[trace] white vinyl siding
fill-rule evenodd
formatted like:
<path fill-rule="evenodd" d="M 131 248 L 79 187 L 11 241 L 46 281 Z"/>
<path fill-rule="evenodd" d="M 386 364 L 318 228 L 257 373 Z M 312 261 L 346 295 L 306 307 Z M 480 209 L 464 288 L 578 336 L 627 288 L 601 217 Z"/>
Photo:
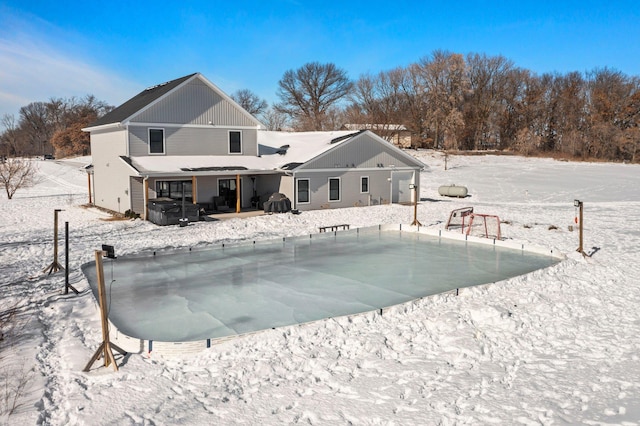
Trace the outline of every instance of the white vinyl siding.
<path fill-rule="evenodd" d="M 164 129 L 156 128 L 148 128 L 148 153 L 152 155 L 161 155 L 165 154 L 165 144 Z"/>
<path fill-rule="evenodd" d="M 332 149 L 299 167 L 297 170 L 312 170 L 338 168 L 387 168 L 420 167 L 419 162 L 389 143 L 372 134 L 365 133 L 355 137 L 345 145 L 341 145 L 336 149 Z"/>
<path fill-rule="evenodd" d="M 328 185 L 329 192 L 329 196 L 328 200 L 331 201 L 340 201 L 341 197 L 340 178 L 329 178 Z"/>
<path fill-rule="evenodd" d="M 196 78 L 162 98 L 142 112 L 134 116 L 131 122 L 144 123 L 158 123 L 191 124 L 210 126 L 211 125 L 230 127 L 239 126 L 247 126 L 255 128 L 259 123 L 245 111 L 227 100 L 224 95 L 199 78 Z"/>
<path fill-rule="evenodd" d="M 95 156 L 93 157 L 94 173 L 92 181 L 95 196 L 94 203 L 98 206 L 115 211 L 123 212 L 131 208 L 129 194 L 131 169 L 119 156 L 126 156 L 127 132 L 123 129 L 115 131 L 91 133 L 91 151 Z"/>
<path fill-rule="evenodd" d="M 176 126 L 164 126 L 165 155 L 229 155 L 229 129 L 180 127 Z M 130 155 L 132 157 L 149 155 L 148 140 L 148 126 L 129 125 Z M 241 137 L 242 149 L 242 155 L 254 156 L 258 154 L 257 149 L 257 130 L 248 130 L 244 129 Z M 160 124 L 150 127 L 161 128 Z"/>

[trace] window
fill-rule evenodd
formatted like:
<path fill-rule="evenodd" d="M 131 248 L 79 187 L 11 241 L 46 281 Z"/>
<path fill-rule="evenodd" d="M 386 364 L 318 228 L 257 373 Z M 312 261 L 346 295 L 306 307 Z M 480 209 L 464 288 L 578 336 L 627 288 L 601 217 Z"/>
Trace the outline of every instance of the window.
<path fill-rule="evenodd" d="M 329 201 L 340 201 L 340 178 L 329 178 Z"/>
<path fill-rule="evenodd" d="M 297 203 L 308 203 L 310 202 L 309 179 L 297 179 Z"/>
<path fill-rule="evenodd" d="M 149 129 L 149 154 L 164 154 L 165 152 L 164 129 Z"/>
<path fill-rule="evenodd" d="M 192 187 L 192 181 L 156 181 L 156 198 L 169 198 L 177 200 L 182 200 L 182 193 L 184 187 L 185 201 L 193 202 Z"/>
<path fill-rule="evenodd" d="M 242 153 L 242 135 L 241 131 L 229 131 L 229 153 L 231 154 L 235 153 L 240 154 Z"/>
<path fill-rule="evenodd" d="M 362 176 L 361 179 L 361 188 L 360 192 L 363 193 L 368 193 L 369 191 L 369 177 L 367 176 Z"/>

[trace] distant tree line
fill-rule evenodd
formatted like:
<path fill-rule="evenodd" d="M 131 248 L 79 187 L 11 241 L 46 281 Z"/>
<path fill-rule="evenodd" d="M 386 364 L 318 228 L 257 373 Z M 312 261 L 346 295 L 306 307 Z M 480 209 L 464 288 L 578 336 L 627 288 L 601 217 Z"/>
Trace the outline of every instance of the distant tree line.
<path fill-rule="evenodd" d="M 347 124 L 374 125 L 381 136 L 389 138 L 398 126 L 403 126 L 412 134 L 412 146 L 445 150 L 506 150 L 527 155 L 547 155 L 637 162 L 640 142 L 640 78 L 607 68 L 584 72 L 534 74 L 528 70 L 517 67 L 505 57 L 473 53 L 466 55 L 437 50 L 415 63 L 374 74 L 363 74 L 354 82 L 344 70 L 331 63 L 310 62 L 297 69 L 286 71 L 278 83 L 277 96 L 280 101 L 271 105 L 246 88 L 230 95 L 236 102 L 259 119 L 271 130 L 336 130 Z M 12 115 L 5 115 L 0 123 L 5 129 L 0 135 L 0 156 L 39 155 L 55 152 L 56 156 L 89 154 L 89 135 L 80 130 L 114 108 L 90 96 L 80 99 L 52 99 L 48 102 L 35 102 L 21 108 L 17 119 Z"/>
<path fill-rule="evenodd" d="M 11 114 L 5 114 L 1 119 L 0 124 L 4 129 L 0 136 L 0 156 L 10 157 L 33 156 L 49 154 L 55 154 L 58 158 L 73 155 L 86 155 L 90 153 L 89 134 L 81 130 L 114 108 L 90 95 L 81 98 L 53 98 L 46 102 L 34 102 L 20 108 L 18 118 Z"/>
<path fill-rule="evenodd" d="M 272 112 L 283 114 L 291 128 L 297 130 L 324 130 L 339 129 L 344 123 L 375 124 L 384 137 L 385 127 L 390 134 L 398 125 L 404 125 L 412 134 L 412 146 L 451 150 L 508 150 L 527 155 L 547 154 L 579 158 L 592 158 L 637 162 L 640 142 L 640 79 L 606 68 L 586 72 L 536 74 L 518 67 L 504 57 L 473 53 L 466 55 L 437 50 L 415 63 L 374 74 L 361 75 L 355 82 L 349 80 L 345 71 L 332 64 L 309 63 L 297 70 L 287 71 L 279 83 L 278 96 L 281 101 L 272 107 Z"/>

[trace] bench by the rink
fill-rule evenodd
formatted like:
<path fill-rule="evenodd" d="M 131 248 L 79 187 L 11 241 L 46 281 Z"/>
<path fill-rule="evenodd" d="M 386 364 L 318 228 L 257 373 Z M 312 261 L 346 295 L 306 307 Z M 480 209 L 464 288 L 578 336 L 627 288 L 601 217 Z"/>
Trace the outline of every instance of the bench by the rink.
<path fill-rule="evenodd" d="M 339 230 L 348 230 L 350 226 L 349 224 L 341 224 L 337 225 L 325 226 L 319 227 L 319 231 L 320 233 L 325 232 L 329 230 L 332 232 Z"/>

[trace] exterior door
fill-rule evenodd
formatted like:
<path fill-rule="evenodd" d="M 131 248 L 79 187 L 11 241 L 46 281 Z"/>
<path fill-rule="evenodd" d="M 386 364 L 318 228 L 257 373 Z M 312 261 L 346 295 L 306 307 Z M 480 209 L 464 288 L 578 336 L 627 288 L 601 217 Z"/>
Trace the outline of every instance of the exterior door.
<path fill-rule="evenodd" d="M 412 203 L 412 191 L 410 188 L 410 184 L 412 184 L 414 179 L 414 171 L 401 171 L 399 172 L 392 172 L 391 176 L 392 182 L 392 193 L 391 197 L 392 203 Z"/>
<path fill-rule="evenodd" d="M 218 179 L 218 195 L 224 198 L 228 206 L 234 206 L 231 208 L 235 208 L 237 199 L 237 195 L 236 179 L 235 178 L 231 179 Z"/>

